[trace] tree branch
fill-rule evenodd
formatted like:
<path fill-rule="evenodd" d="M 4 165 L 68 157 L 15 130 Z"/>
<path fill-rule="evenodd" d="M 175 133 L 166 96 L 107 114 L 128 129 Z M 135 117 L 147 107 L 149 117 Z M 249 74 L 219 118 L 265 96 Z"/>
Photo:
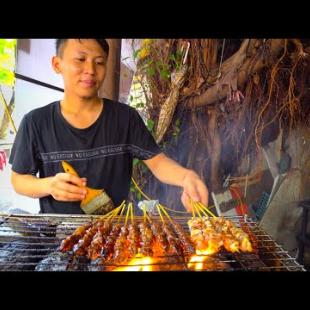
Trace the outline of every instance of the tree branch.
<path fill-rule="evenodd" d="M 265 59 L 266 55 L 262 55 L 256 60 L 254 66 L 253 63 L 254 57 L 257 57 L 256 51 L 264 44 L 263 40 L 251 40 L 247 39 L 242 42 L 240 49 L 233 55 L 223 63 L 222 67 L 221 78 L 214 84 L 214 81 L 208 81 L 209 83 L 214 85 L 207 89 L 203 94 L 189 98 L 186 102 L 185 105 L 191 108 L 195 108 L 213 104 L 213 103 L 226 97 L 229 86 L 242 88 L 250 75 L 261 70 L 264 67 L 270 65 Z M 276 58 L 284 45 L 284 39 L 271 39 L 269 45 L 269 56 L 272 60 Z"/>

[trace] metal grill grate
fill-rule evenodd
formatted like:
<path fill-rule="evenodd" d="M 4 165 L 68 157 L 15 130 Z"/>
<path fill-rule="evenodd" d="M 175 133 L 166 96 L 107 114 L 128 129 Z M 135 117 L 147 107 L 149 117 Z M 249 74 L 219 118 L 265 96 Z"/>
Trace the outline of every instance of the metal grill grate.
<path fill-rule="evenodd" d="M 57 249 L 63 239 L 72 234 L 77 227 L 99 218 L 98 216 L 76 215 L 12 215 L 1 214 L 0 219 L 0 271 L 55 270 L 73 270 L 86 271 L 111 270 L 116 267 L 126 266 L 128 265 L 114 265 L 107 263 L 100 265 L 94 261 L 90 261 L 84 257 L 75 257 L 65 253 L 57 253 Z M 247 217 L 238 216 L 226 217 L 246 231 L 250 236 L 256 247 L 256 253 L 230 253 L 223 251 L 208 257 L 204 263 L 202 270 L 224 270 L 232 271 L 241 270 L 264 271 L 305 271 L 304 267 L 293 258 L 251 219 Z M 188 264 L 190 257 L 169 255 L 160 257 L 156 257 L 152 263 L 152 270 L 191 270 Z M 178 223 L 188 232 L 187 217 L 174 217 L 173 219 Z M 141 263 L 134 266 L 148 266 L 151 264 L 143 262 L 141 257 Z M 133 219 L 138 222 L 142 220 L 141 216 Z"/>

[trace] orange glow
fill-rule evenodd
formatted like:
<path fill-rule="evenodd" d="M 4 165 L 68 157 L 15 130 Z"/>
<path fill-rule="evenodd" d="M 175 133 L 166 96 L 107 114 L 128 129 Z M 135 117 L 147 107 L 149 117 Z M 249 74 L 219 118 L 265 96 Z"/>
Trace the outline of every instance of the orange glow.
<path fill-rule="evenodd" d="M 128 262 L 127 266 L 119 267 L 113 270 L 114 271 L 152 271 L 152 265 L 153 261 L 152 257 L 146 257 L 144 256 L 140 253 L 137 254 L 137 255 Z"/>
<path fill-rule="evenodd" d="M 196 270 L 198 271 L 203 270 L 204 266 L 204 264 L 203 264 L 208 258 L 208 256 L 201 256 L 193 255 L 190 259 L 190 260 L 188 264 L 188 268 L 192 270 Z"/>

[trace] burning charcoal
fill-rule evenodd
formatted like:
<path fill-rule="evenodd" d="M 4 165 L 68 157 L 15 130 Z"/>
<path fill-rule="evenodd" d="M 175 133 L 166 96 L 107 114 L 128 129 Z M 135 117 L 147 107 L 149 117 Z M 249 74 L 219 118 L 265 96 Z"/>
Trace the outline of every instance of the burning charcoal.
<path fill-rule="evenodd" d="M 88 271 L 88 266 L 90 262 L 90 260 L 85 256 L 74 256 L 70 264 L 69 265 L 67 270 L 70 271 Z"/>
<path fill-rule="evenodd" d="M 88 271 L 95 271 L 93 272 L 101 271 L 105 271 L 106 269 L 106 268 L 104 264 L 104 260 L 101 258 L 97 258 L 99 259 L 96 259 L 90 262 L 90 264 L 88 266 Z"/>
<path fill-rule="evenodd" d="M 48 257 L 39 262 L 40 263 L 36 266 L 35 271 L 66 271 L 72 260 L 72 256 L 68 253 L 56 252 L 54 252 L 50 254 L 49 253 Z"/>

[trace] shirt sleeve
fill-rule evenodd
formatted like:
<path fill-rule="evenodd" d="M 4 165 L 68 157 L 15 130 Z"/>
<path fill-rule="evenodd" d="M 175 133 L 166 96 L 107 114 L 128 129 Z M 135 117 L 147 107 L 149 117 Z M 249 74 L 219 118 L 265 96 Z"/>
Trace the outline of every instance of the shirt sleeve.
<path fill-rule="evenodd" d="M 35 140 L 35 136 L 31 125 L 31 119 L 29 116 L 25 115 L 21 122 L 16 136 L 14 141 L 9 160 L 9 163 L 12 164 L 12 170 L 20 174 L 28 174 L 35 175 L 38 171 L 38 164 Z"/>
<path fill-rule="evenodd" d="M 162 152 L 160 148 L 156 142 L 154 138 L 146 126 L 143 120 L 139 114 L 136 110 L 132 108 L 131 110 L 130 125 L 130 131 L 129 135 L 130 139 L 130 144 L 132 156 L 141 160 L 145 160 L 150 159 L 156 155 Z"/>

